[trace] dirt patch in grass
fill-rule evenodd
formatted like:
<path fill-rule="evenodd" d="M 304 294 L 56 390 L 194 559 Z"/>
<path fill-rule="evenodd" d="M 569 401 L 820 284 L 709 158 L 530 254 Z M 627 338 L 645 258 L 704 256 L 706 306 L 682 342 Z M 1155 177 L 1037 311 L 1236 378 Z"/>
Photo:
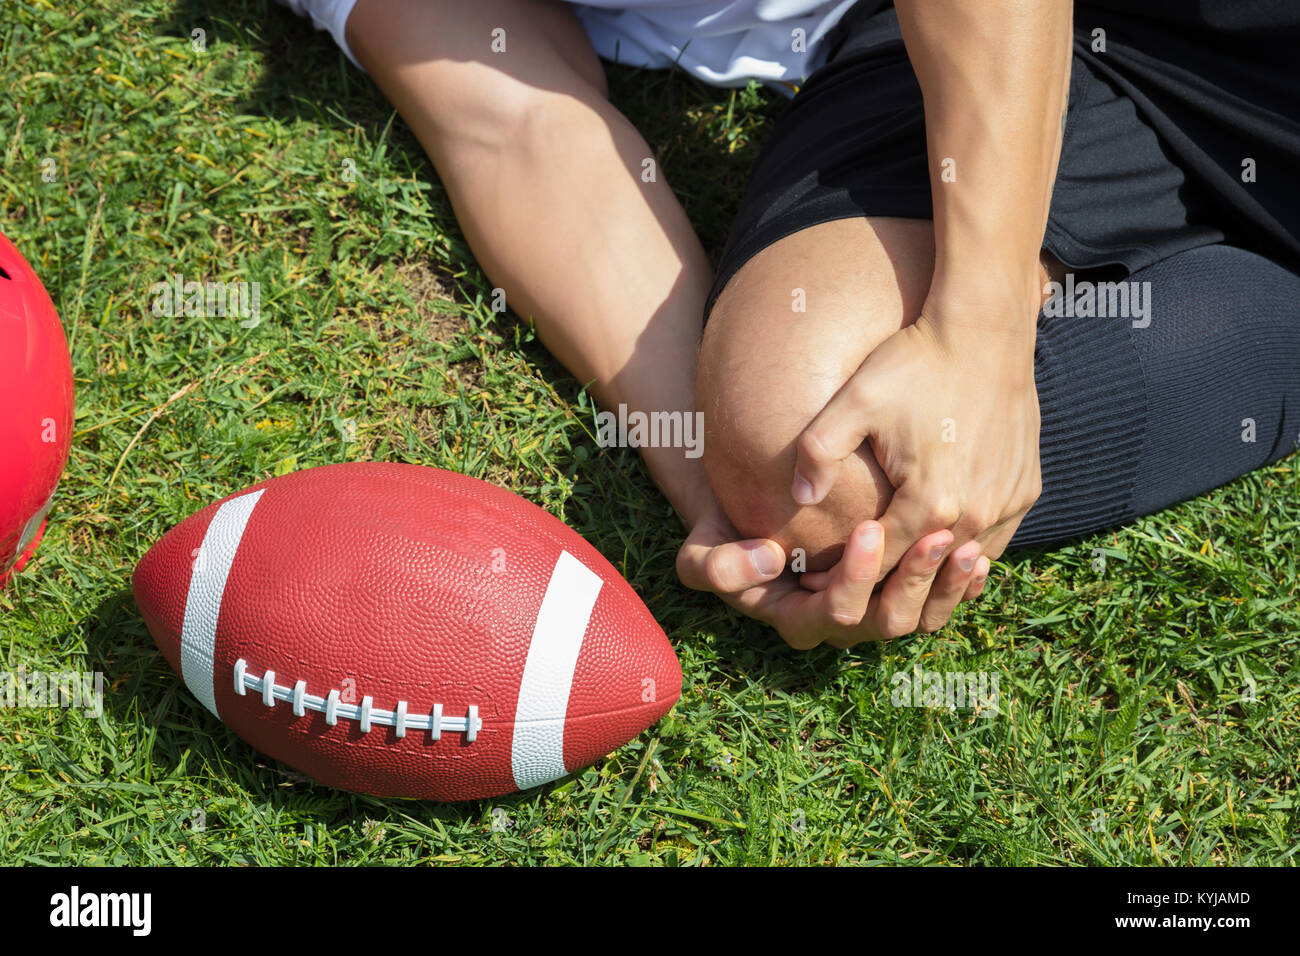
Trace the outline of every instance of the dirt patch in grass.
<path fill-rule="evenodd" d="M 429 262 L 420 260 L 396 264 L 394 274 L 396 279 L 405 288 L 416 308 L 415 344 L 440 343 L 448 348 L 449 352 L 428 351 L 428 357 L 440 356 L 445 369 L 452 374 L 466 391 L 475 391 L 481 388 L 484 380 L 484 369 L 476 357 L 461 357 L 462 350 L 457 341 L 467 338 L 470 330 L 462 304 L 457 301 L 454 288 L 441 282 L 437 271 Z M 447 355 L 455 356 L 455 360 L 447 361 Z"/>
<path fill-rule="evenodd" d="M 433 266 L 426 261 L 416 261 L 396 264 L 395 277 L 407 291 L 416 306 L 422 332 L 426 334 L 428 340 L 449 343 L 468 330 L 468 324 L 463 313 L 456 303 L 450 289 L 442 285 Z"/>

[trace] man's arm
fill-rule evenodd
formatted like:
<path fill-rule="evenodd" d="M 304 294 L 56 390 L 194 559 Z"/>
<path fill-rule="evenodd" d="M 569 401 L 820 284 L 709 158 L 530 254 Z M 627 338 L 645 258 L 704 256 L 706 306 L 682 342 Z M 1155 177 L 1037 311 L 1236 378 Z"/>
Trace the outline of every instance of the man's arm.
<path fill-rule="evenodd" d="M 1027 307 L 1011 314 L 980 314 L 978 332 L 1007 331 L 1031 346 L 1040 293 L 1037 268 L 1061 146 L 1069 78 L 1073 5 L 1067 0 L 898 0 L 896 6 L 906 47 L 923 94 L 933 203 L 936 257 L 931 297 L 964 296 L 993 284 L 1023 300 Z M 944 323 L 962 323 L 964 315 L 944 315 Z"/>
<path fill-rule="evenodd" d="M 884 515 L 887 571 L 916 540 L 943 527 L 954 531 L 954 548 L 977 539 L 988 557 L 999 556 L 1041 490 L 1038 445 L 1039 418 L 1033 363 L 1036 317 L 1042 302 L 1039 259 L 1061 145 L 1071 50 L 1072 8 L 1066 0 L 899 0 L 897 6 L 904 42 L 923 93 L 934 216 L 936 267 L 918 320 L 881 343 L 800 436 L 791 493 L 801 505 L 821 502 L 834 484 L 839 465 L 866 440 L 896 491 Z"/>

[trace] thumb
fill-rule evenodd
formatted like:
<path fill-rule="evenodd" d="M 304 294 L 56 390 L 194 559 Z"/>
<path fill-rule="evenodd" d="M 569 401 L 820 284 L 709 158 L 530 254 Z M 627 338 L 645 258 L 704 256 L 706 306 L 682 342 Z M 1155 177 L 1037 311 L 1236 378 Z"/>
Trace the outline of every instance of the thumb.
<path fill-rule="evenodd" d="M 678 552 L 676 565 L 679 578 L 689 588 L 723 594 L 736 594 L 769 581 L 780 575 L 785 565 L 785 553 L 777 542 L 767 539 L 751 539 L 720 544 L 707 543 L 692 532 Z"/>
<path fill-rule="evenodd" d="M 865 361 L 806 427 L 796 441 L 796 461 L 791 493 L 799 505 L 813 505 L 822 501 L 833 487 L 842 461 L 852 455 L 873 430 L 869 423 L 876 407 L 875 389 L 867 383 L 872 378 L 871 355 Z"/>

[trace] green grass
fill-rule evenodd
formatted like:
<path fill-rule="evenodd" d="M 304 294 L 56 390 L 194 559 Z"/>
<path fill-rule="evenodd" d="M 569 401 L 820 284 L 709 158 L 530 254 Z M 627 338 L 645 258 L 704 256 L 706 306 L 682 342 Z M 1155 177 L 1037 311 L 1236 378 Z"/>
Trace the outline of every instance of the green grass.
<path fill-rule="evenodd" d="M 1015 555 L 999 563 L 986 594 L 937 635 L 847 652 L 793 653 L 764 627 L 677 585 L 672 564 L 681 529 L 632 451 L 597 453 L 586 397 L 514 317 L 497 315 L 428 160 L 380 95 L 318 32 L 266 0 L 165 3 L 63 5 L 47 0 L 7 11 L 0 56 L 10 95 L 0 100 L 0 223 L 33 263 L 60 309 L 72 347 L 79 401 L 73 454 L 39 558 L 0 597 L 0 670 L 102 670 L 108 683 L 102 717 L 55 709 L 0 710 L 0 860 L 35 864 L 536 863 L 1284 864 L 1297 865 L 1300 680 L 1295 544 L 1300 518 L 1300 475 L 1295 457 L 1137 525 L 1053 551 Z M 667 719 L 593 768 L 524 795 L 461 807 L 379 800 L 320 788 L 247 748 L 191 698 L 154 648 L 128 592 L 133 564 L 168 527 L 208 502 L 282 470 L 366 458 L 445 466 L 499 483 L 544 506 L 589 538 L 637 588 L 677 646 L 685 676 L 684 696 Z M 610 71 L 615 100 L 647 135 L 711 252 L 717 254 L 755 152 L 781 105 L 768 93 L 707 90 L 679 76 Z M 248 330 L 233 319 L 152 316 L 149 286 L 177 271 L 189 278 L 261 282 L 263 322 Z M 891 674 L 914 669 L 996 673 L 1001 701 L 998 716 L 890 706 Z M 206 53 L 190 50 L 192 28 L 207 30 Z M 349 157 L 360 173 L 352 184 L 340 175 Z"/>

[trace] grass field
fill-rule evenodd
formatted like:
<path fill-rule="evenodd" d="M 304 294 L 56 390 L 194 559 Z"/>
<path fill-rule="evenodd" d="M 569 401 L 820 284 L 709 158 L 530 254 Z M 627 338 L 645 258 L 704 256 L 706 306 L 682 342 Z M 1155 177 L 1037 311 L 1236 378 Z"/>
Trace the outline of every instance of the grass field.
<path fill-rule="evenodd" d="M 103 715 L 60 709 L 0 709 L 0 862 L 114 864 L 602 863 L 607 864 L 1300 864 L 1300 678 L 1295 540 L 1300 521 L 1300 463 L 1293 457 L 1171 511 L 1055 551 L 1012 555 L 997 564 L 981 603 L 963 606 L 941 633 L 852 651 L 790 652 L 774 633 L 677 584 L 672 563 L 682 530 L 632 451 L 597 448 L 589 401 L 514 315 L 497 315 L 429 161 L 378 92 L 319 32 L 267 0 L 59 4 L 48 0 L 9 8 L 0 31 L 0 64 L 11 95 L 0 99 L 0 224 L 40 274 L 60 310 L 72 350 L 79 404 L 72 456 L 39 558 L 0 597 L 0 670 L 104 672 Z M 166 529 L 204 504 L 279 472 L 327 463 L 371 459 L 433 464 L 497 482 L 549 509 L 591 540 L 635 586 L 677 646 L 685 677 L 684 696 L 667 719 L 595 767 L 538 790 L 488 803 L 453 806 L 380 800 L 323 789 L 252 751 L 201 708 L 158 654 L 129 595 L 133 564 Z M 767 92 L 708 90 L 680 76 L 610 70 L 615 101 L 646 134 L 712 254 L 719 250 L 750 164 L 781 103 Z M 154 315 L 150 286 L 179 272 L 187 279 L 260 282 L 262 321 Z M 997 713 L 890 705 L 896 672 L 985 672 L 998 678 Z M 191 48 L 192 29 L 206 31 L 206 51 Z"/>

